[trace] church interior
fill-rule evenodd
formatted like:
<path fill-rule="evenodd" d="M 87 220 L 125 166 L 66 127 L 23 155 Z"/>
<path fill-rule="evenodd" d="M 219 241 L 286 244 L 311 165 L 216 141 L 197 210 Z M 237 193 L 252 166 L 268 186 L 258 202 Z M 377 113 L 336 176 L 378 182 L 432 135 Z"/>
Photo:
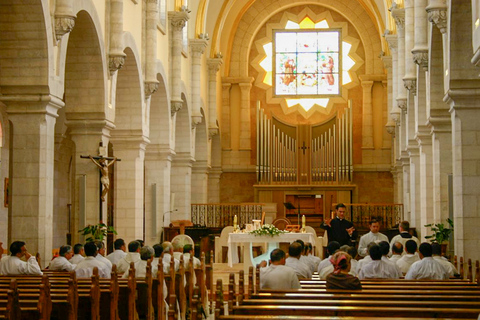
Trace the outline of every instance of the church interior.
<path fill-rule="evenodd" d="M 320 224 L 332 215 L 333 205 L 344 202 L 359 228 L 373 215 L 382 218 L 382 229 L 392 228 L 402 220 L 408 220 L 422 242 L 431 232 L 425 225 L 453 220 L 454 230 L 449 246 L 450 253 L 480 260 L 478 245 L 480 238 L 480 114 L 480 2 L 461 0 L 235 0 L 3 0 L 0 4 L 0 174 L 3 203 L 0 207 L 0 242 L 25 241 L 30 252 L 38 252 L 46 262 L 52 258 L 52 250 L 65 244 L 85 241 L 78 230 L 101 221 L 114 228 L 124 241 L 140 239 L 151 245 L 168 238 L 166 231 L 173 221 L 188 221 L 198 227 L 221 228 L 232 225 L 234 213 L 242 226 L 266 212 L 266 222 L 282 219 L 296 225 L 305 214 L 307 224 L 320 233 Z"/>

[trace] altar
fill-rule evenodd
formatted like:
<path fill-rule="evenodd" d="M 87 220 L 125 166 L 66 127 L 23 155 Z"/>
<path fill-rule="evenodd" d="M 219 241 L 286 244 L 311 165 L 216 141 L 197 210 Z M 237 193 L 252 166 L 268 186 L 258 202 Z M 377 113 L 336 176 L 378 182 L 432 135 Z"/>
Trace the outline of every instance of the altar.
<path fill-rule="evenodd" d="M 237 248 L 239 244 L 244 246 L 243 254 L 244 268 L 245 273 L 248 274 L 248 270 L 250 266 L 255 266 L 263 260 L 269 261 L 271 251 L 277 248 L 279 243 L 291 243 L 299 239 L 305 242 L 310 242 L 313 246 L 315 243 L 315 236 L 311 233 L 284 233 L 274 237 L 266 235 L 258 236 L 248 233 L 230 233 L 228 239 L 228 266 L 233 268 L 233 264 L 239 262 L 237 254 Z M 267 252 L 253 259 L 252 248 L 252 243 L 267 243 L 268 247 Z"/>

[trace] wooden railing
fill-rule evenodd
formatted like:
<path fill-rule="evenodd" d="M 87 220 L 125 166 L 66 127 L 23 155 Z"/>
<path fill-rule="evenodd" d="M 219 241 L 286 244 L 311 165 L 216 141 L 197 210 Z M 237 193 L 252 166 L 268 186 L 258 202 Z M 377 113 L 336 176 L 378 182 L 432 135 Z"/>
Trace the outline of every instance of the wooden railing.
<path fill-rule="evenodd" d="M 404 215 L 403 208 L 403 204 L 381 203 L 371 203 L 367 204 L 357 203 L 345 203 L 347 210 L 346 217 L 349 217 L 356 227 L 364 227 L 368 228 L 370 220 L 375 219 L 379 221 L 381 229 L 390 229 L 403 220 Z M 335 205 L 334 203 L 332 210 L 334 210 Z"/>
<path fill-rule="evenodd" d="M 263 210 L 263 204 L 259 203 L 218 203 L 216 204 L 191 204 L 191 220 L 193 224 L 208 227 L 219 227 L 232 226 L 234 217 L 236 214 L 238 226 L 242 227 L 248 223 L 252 223 L 252 219 L 261 219 L 261 215 Z"/>

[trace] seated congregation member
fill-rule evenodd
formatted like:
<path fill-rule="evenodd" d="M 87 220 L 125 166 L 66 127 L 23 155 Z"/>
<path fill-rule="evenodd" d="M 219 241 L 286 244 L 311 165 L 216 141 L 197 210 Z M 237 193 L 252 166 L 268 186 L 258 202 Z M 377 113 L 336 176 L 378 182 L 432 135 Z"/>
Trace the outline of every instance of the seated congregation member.
<path fill-rule="evenodd" d="M 118 263 L 117 264 L 117 272 L 120 273 L 125 273 L 130 267 L 130 263 L 134 261 L 135 267 L 141 260 L 140 253 L 140 249 L 141 245 L 138 241 L 134 240 L 135 241 L 131 241 L 128 245 L 128 251 L 129 251 L 124 258 L 120 259 Z"/>
<path fill-rule="evenodd" d="M 319 272 L 319 277 L 321 280 L 325 280 L 329 274 L 331 274 L 334 270 L 334 266 L 332 262 L 331 255 L 329 259 L 330 261 L 330 265 L 322 269 L 320 273 Z M 357 252 L 355 248 L 348 245 L 343 245 L 336 252 L 344 252 L 348 253 L 349 249 L 355 256 Z M 350 264 L 350 269 L 349 273 L 353 276 L 357 276 L 353 268 L 352 262 L 355 260 L 351 258 L 352 256 L 351 254 L 349 262 Z"/>
<path fill-rule="evenodd" d="M 169 273 L 170 269 L 170 264 L 173 254 L 173 247 L 171 242 L 167 241 L 166 241 L 162 243 L 163 251 L 163 263 L 164 273 Z M 174 262 L 175 272 L 179 270 L 180 261 L 179 260 L 174 258 Z"/>
<path fill-rule="evenodd" d="M 410 234 L 410 230 L 409 223 L 408 221 L 402 221 L 399 225 L 399 230 L 400 234 L 394 236 L 390 242 L 390 247 L 394 247 L 393 246 L 396 242 L 400 242 L 405 248 L 405 243 L 409 240 L 414 240 L 417 244 L 417 248 L 420 244 L 420 242 L 417 237 L 414 236 Z"/>
<path fill-rule="evenodd" d="M 396 242 L 391 249 L 392 251 L 392 256 L 388 259 L 392 262 L 396 263 L 402 256 L 403 250 L 403 246 L 400 242 Z"/>
<path fill-rule="evenodd" d="M 416 262 L 412 264 L 405 277 L 406 280 L 424 279 L 441 280 L 448 279 L 449 277 L 447 269 L 440 263 L 433 259 L 432 254 L 432 248 L 431 244 L 427 243 L 422 243 L 419 248 L 419 253 L 421 260 Z"/>
<path fill-rule="evenodd" d="M 314 268 L 313 271 L 317 271 L 319 263 L 321 262 L 321 258 L 314 255 L 313 252 L 313 247 L 311 243 L 307 242 L 305 245 L 307 249 L 307 256 L 313 263 Z"/>
<path fill-rule="evenodd" d="M 357 271 L 356 273 L 358 261 L 356 259 L 358 255 L 357 248 L 356 250 L 355 246 L 349 246 L 345 245 L 340 248 L 340 252 L 341 251 L 347 252 L 351 257 L 351 261 L 350 259 L 351 268 L 350 273 L 351 274 L 355 276 L 358 276 Z"/>
<path fill-rule="evenodd" d="M 320 262 L 317 268 L 317 272 L 320 274 L 323 268 L 330 266 L 331 264 L 329 257 L 334 254 L 334 253 L 340 249 L 340 244 L 336 241 L 333 241 L 329 242 L 326 249 L 327 253 L 328 256 Z"/>
<path fill-rule="evenodd" d="M 141 259 L 138 264 L 135 265 L 135 278 L 145 278 L 146 276 L 147 263 L 149 260 L 153 260 L 153 259 L 155 252 L 153 248 L 149 246 L 143 246 L 140 250 L 140 255 Z M 152 277 L 155 278 L 157 277 L 158 263 L 155 267 L 152 263 L 151 267 Z M 129 270 L 123 274 L 122 278 L 128 278 L 130 268 Z"/>
<path fill-rule="evenodd" d="M 173 241 L 171 242 L 173 249 L 173 257 L 178 260 L 180 260 L 182 255 L 183 255 L 183 248 L 185 244 L 183 240 L 179 238 L 177 238 Z"/>
<path fill-rule="evenodd" d="M 95 257 L 97 254 L 98 248 L 94 242 L 89 242 L 85 244 L 84 249 L 86 256 L 86 258 L 80 262 L 77 266 L 75 270 L 77 278 L 89 278 L 92 276 L 94 267 L 98 267 L 99 278 L 105 278 L 109 279 L 111 275 L 110 274 L 106 265 L 102 262 L 96 259 Z"/>
<path fill-rule="evenodd" d="M 158 266 L 159 262 L 160 259 L 163 251 L 163 248 L 161 244 L 155 244 L 153 247 L 155 254 L 154 252 L 154 257 L 152 261 L 152 265 L 154 264 Z"/>
<path fill-rule="evenodd" d="M 352 290 L 362 289 L 360 281 L 357 277 L 350 274 L 351 264 L 352 257 L 347 253 L 343 251 L 337 251 L 330 259 L 333 267 L 333 271 L 326 278 L 326 285 L 327 289 L 354 289 Z"/>
<path fill-rule="evenodd" d="M 298 278 L 303 278 L 308 279 L 312 277 L 312 273 L 310 267 L 304 263 L 300 260 L 302 252 L 302 245 L 298 242 L 292 242 L 289 247 L 289 256 L 286 260 L 285 265 L 294 269 L 296 273 Z"/>
<path fill-rule="evenodd" d="M 285 266 L 286 260 L 284 251 L 280 249 L 274 249 L 270 255 L 270 264 L 267 268 L 267 265 L 266 261 L 262 261 L 260 264 L 260 285 L 261 289 L 298 289 L 301 287 L 296 272 L 291 267 Z"/>
<path fill-rule="evenodd" d="M 78 243 L 74 245 L 73 250 L 74 255 L 73 256 L 70 260 L 70 263 L 78 265 L 78 263 L 85 259 L 84 255 L 85 255 L 84 249 L 84 245 L 80 243 Z"/>
<path fill-rule="evenodd" d="M 104 243 L 101 241 L 95 241 L 95 245 L 96 244 L 98 249 L 96 257 L 96 259 L 104 263 L 108 268 L 110 273 L 112 269 L 112 264 L 110 260 L 106 258 L 105 257 L 106 250 L 105 249 Z"/>
<path fill-rule="evenodd" d="M 364 235 L 360 238 L 358 249 L 358 254 L 362 257 L 364 257 L 368 255 L 367 250 L 367 245 L 372 242 L 388 241 L 388 240 L 387 236 L 379 232 L 380 228 L 380 224 L 377 220 L 373 219 L 369 222 L 370 230 L 370 232 Z"/>
<path fill-rule="evenodd" d="M 49 270 L 56 271 L 71 271 L 75 270 L 76 266 L 69 261 L 73 256 L 73 250 L 72 246 L 68 245 L 63 245 L 65 246 L 61 246 L 59 252 L 59 256 L 52 260 L 49 265 Z"/>
<path fill-rule="evenodd" d="M 300 243 L 302 247 L 302 252 L 299 260 L 309 267 L 311 275 L 315 271 L 314 266 L 314 264 L 312 260 L 308 258 L 307 253 L 307 249 L 303 240 L 299 239 L 295 241 L 299 243 Z"/>
<path fill-rule="evenodd" d="M 115 265 L 119 262 L 118 261 L 125 257 L 127 255 L 126 250 L 126 245 L 124 240 L 119 238 L 114 241 L 114 251 L 108 255 L 107 256 L 106 258 L 113 264 L 111 265 Z"/>
<path fill-rule="evenodd" d="M 14 241 L 10 246 L 10 251 L 11 255 L 2 257 L 0 264 L 0 275 L 41 275 L 43 274 L 37 261 L 35 257 L 30 254 L 26 249 L 25 242 L 21 241 Z M 21 260 L 23 257 L 26 261 Z"/>
<path fill-rule="evenodd" d="M 362 259 L 358 261 L 356 266 L 355 273 L 358 275 L 363 266 L 373 261 L 370 255 L 370 248 L 378 244 L 374 243 L 376 242 L 372 242 L 367 245 L 367 249 L 368 255 L 366 256 Z"/>
<path fill-rule="evenodd" d="M 453 264 L 447 259 L 441 255 L 441 245 L 437 243 L 433 243 L 431 244 L 432 248 L 432 255 L 433 259 L 443 265 L 447 270 L 449 277 L 454 277 L 457 275 L 459 275 L 457 270 Z"/>
<path fill-rule="evenodd" d="M 420 260 L 419 256 L 417 254 L 417 243 L 413 240 L 408 240 L 405 244 L 405 250 L 406 254 L 401 257 L 396 263 L 397 265 L 400 269 L 403 274 L 406 274 L 410 268 L 413 263 Z"/>
<path fill-rule="evenodd" d="M 201 263 L 201 262 L 198 258 L 194 256 L 194 250 L 192 245 L 190 244 L 185 244 L 183 250 L 184 264 L 186 269 L 189 266 L 190 258 L 193 257 L 193 267 L 196 268 L 200 267 Z"/>
<path fill-rule="evenodd" d="M 382 253 L 381 249 L 379 245 L 374 245 L 369 248 L 370 257 L 374 260 L 362 266 L 361 270 L 359 272 L 359 279 L 396 279 L 400 278 L 401 274 L 398 268 L 390 262 L 382 260 Z"/>

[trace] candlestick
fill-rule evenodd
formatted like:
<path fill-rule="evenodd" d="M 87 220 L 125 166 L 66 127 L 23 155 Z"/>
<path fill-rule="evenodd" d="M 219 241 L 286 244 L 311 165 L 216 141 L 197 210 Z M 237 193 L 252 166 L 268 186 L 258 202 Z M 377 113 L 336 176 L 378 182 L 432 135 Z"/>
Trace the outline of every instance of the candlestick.
<path fill-rule="evenodd" d="M 302 229 L 305 229 L 306 221 L 305 215 L 302 215 Z"/>
<path fill-rule="evenodd" d="M 236 216 L 235 214 L 234 219 L 233 225 L 235 230 L 236 230 L 237 226 L 237 214 Z"/>

